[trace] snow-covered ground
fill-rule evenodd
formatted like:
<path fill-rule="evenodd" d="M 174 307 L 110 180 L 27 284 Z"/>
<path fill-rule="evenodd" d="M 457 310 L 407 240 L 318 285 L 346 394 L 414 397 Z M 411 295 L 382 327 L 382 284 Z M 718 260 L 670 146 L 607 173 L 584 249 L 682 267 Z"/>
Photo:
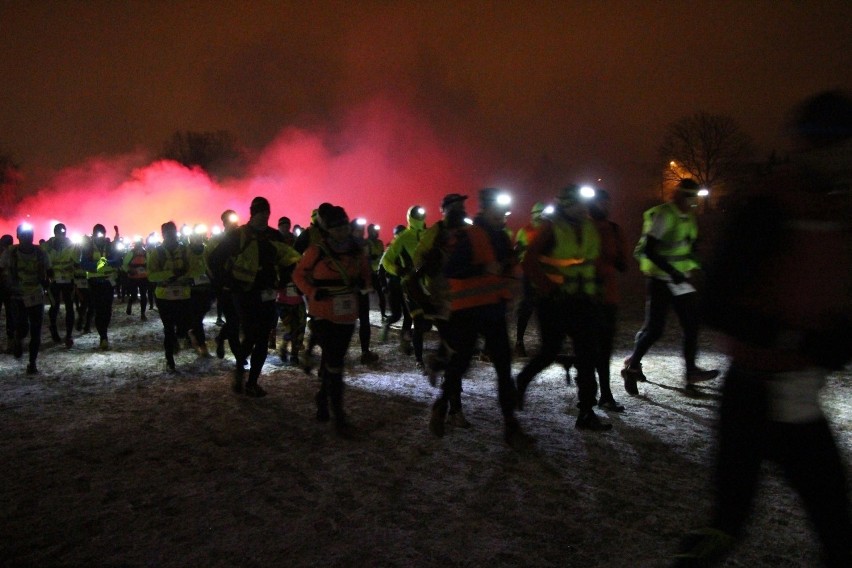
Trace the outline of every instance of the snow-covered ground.
<path fill-rule="evenodd" d="M 549 368 L 532 383 L 520 421 L 537 442 L 532 450 L 516 451 L 503 444 L 493 371 L 487 363 L 475 362 L 465 381 L 464 403 L 471 430 L 450 430 L 442 440 L 428 433 L 429 405 L 437 392 L 398 349 L 395 332 L 386 344 L 379 344 L 379 315 L 373 312 L 373 347 L 382 360 L 369 368 L 358 363 L 358 337 L 353 338 L 346 376 L 346 406 L 361 435 L 355 440 L 340 439 L 329 425 L 314 421 L 316 379 L 270 355 L 260 381 L 270 394 L 261 400 L 235 395 L 228 388 L 233 359 L 200 358 L 186 348 L 177 357 L 178 375 L 165 370 L 160 320 L 154 310 L 146 323 L 116 303 L 110 334 L 111 351 L 96 351 L 97 334 L 77 335 L 72 350 L 52 345 L 46 330 L 37 376 L 24 375 L 26 360 L 0 355 L 0 496 L 0 564 L 44 566 L 666 566 L 682 532 L 701 523 L 708 511 L 715 422 L 721 380 L 705 383 L 689 394 L 683 389 L 677 324 L 673 316 L 668 333 L 643 361 L 649 379 L 636 398 L 625 395 L 617 372 L 640 322 L 636 313 L 624 317 L 613 363 L 613 391 L 627 412 L 607 416 L 615 428 L 606 434 L 575 431 L 576 393 L 559 366 Z M 772 466 L 768 466 L 748 535 L 728 561 L 731 566 L 814 566 L 817 544 L 797 499 Z M 851 455 L 850 372 L 831 375 L 823 400 L 847 463 Z M 725 366 L 708 333 L 702 334 L 702 366 Z M 206 320 L 210 337 L 216 330 L 212 316 Z M 536 345 L 534 324 L 526 345 Z"/>

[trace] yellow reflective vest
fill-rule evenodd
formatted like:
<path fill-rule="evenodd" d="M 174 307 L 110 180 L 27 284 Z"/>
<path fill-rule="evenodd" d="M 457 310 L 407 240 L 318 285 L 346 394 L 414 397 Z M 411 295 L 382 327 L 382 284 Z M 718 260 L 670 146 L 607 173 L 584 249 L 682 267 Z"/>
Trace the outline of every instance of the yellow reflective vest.
<path fill-rule="evenodd" d="M 539 256 L 538 261 L 548 279 L 557 284 L 564 293 L 594 296 L 598 294 L 597 276 L 595 263 L 600 255 L 600 236 L 592 220 L 587 218 L 583 220 L 579 234 L 571 224 L 561 221 L 552 222 L 554 245 L 548 253 Z"/>

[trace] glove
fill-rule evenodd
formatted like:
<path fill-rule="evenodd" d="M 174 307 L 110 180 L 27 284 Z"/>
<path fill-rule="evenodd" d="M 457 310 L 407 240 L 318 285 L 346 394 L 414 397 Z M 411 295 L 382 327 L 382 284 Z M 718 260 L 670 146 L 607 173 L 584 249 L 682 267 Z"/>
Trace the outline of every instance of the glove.
<path fill-rule="evenodd" d="M 681 272 L 679 271 L 675 271 L 670 275 L 673 283 L 676 284 L 680 284 L 686 281 L 687 279 L 685 275 Z"/>
<path fill-rule="evenodd" d="M 328 298 L 330 295 L 327 289 L 323 288 L 318 288 L 314 295 L 314 299 L 318 301 Z"/>

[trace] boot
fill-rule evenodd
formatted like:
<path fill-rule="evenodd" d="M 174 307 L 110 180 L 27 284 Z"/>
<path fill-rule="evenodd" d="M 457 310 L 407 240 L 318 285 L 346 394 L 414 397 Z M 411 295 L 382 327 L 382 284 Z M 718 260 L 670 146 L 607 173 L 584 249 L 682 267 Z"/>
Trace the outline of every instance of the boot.
<path fill-rule="evenodd" d="M 448 407 L 447 401 L 443 399 L 438 399 L 434 404 L 431 413 L 429 425 L 429 431 L 435 436 L 440 438 L 444 436 L 445 432 L 445 426 Z"/>

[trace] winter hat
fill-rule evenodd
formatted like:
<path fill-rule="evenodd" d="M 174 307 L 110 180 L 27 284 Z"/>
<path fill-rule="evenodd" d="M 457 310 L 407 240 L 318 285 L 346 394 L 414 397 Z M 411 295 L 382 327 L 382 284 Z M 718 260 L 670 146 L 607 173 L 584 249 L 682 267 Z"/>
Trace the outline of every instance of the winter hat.
<path fill-rule="evenodd" d="M 258 213 L 265 212 L 270 212 L 270 205 L 267 199 L 263 197 L 259 196 L 253 199 L 250 205 L 250 215 L 253 216 Z"/>

